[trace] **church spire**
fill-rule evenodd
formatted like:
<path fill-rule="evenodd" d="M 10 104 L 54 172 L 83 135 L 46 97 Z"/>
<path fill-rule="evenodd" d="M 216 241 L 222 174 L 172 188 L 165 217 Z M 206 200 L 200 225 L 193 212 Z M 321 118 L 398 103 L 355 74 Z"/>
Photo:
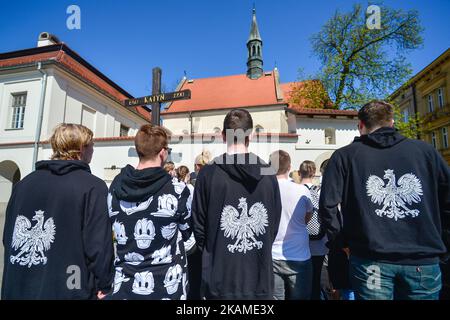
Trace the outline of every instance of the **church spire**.
<path fill-rule="evenodd" d="M 256 18 L 256 10 L 254 6 L 253 13 L 251 29 L 249 38 L 247 42 L 248 55 L 247 66 L 247 76 L 251 79 L 256 79 L 260 78 L 263 74 L 262 44 L 262 39 L 261 39 Z"/>

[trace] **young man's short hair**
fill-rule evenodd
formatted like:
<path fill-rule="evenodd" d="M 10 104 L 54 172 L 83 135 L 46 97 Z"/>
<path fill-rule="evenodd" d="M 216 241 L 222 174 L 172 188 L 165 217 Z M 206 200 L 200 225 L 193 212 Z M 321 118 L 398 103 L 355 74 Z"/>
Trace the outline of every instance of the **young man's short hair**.
<path fill-rule="evenodd" d="M 248 137 L 253 129 L 253 122 L 252 118 L 250 114 L 247 110 L 243 109 L 233 109 L 227 114 L 224 120 L 223 127 L 223 134 L 227 135 L 231 129 L 234 134 L 234 138 L 233 143 L 245 143 L 242 141 L 238 141 L 240 137 L 238 130 L 242 130 L 241 133 L 243 133 L 246 141 L 245 142 L 248 143 Z M 227 142 L 232 142 L 228 138 L 230 137 L 227 137 Z"/>
<path fill-rule="evenodd" d="M 368 130 L 378 127 L 382 127 L 389 126 L 394 118 L 394 107 L 390 104 L 384 101 L 378 100 L 374 100 L 364 105 L 359 111 L 358 114 L 358 119 L 362 121 Z"/>
<path fill-rule="evenodd" d="M 154 159 L 159 153 L 163 148 L 168 148 L 168 136 L 166 131 L 163 127 L 150 124 L 145 124 L 140 128 L 135 137 L 135 144 L 136 150 L 140 160 L 147 160 Z"/>
<path fill-rule="evenodd" d="M 315 175 L 316 170 L 316 166 L 314 162 L 312 161 L 307 160 L 302 162 L 299 169 L 299 173 L 302 179 L 307 178 L 313 178 Z"/>
<path fill-rule="evenodd" d="M 50 139 L 50 141 L 53 151 L 51 158 L 53 160 L 81 160 L 81 149 L 89 145 L 93 139 L 93 132 L 88 128 L 82 125 L 76 124 L 70 124 L 62 123 L 55 127 L 54 131 Z"/>
<path fill-rule="evenodd" d="M 277 175 L 281 175 L 285 174 L 289 171 L 291 164 L 291 160 L 290 156 L 288 152 L 281 150 L 280 150 L 273 152 L 270 156 L 270 163 L 273 167 L 275 169 L 277 169 Z M 273 166 L 275 166 L 277 162 L 278 159 L 278 169 Z"/>

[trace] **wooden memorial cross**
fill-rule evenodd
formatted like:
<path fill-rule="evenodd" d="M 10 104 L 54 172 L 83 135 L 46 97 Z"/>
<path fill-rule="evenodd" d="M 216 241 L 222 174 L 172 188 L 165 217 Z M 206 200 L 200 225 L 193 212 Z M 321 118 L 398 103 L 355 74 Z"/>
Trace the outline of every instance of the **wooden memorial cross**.
<path fill-rule="evenodd" d="M 157 67 L 152 70 L 153 79 L 152 84 L 152 95 L 139 98 L 131 99 L 127 99 L 123 102 L 125 107 L 132 107 L 146 105 L 152 105 L 151 109 L 152 113 L 152 117 L 151 122 L 155 125 L 160 125 L 160 111 L 161 103 L 171 101 L 187 99 L 191 98 L 191 90 L 184 90 L 175 92 L 165 93 L 161 93 L 161 78 L 162 70 Z"/>

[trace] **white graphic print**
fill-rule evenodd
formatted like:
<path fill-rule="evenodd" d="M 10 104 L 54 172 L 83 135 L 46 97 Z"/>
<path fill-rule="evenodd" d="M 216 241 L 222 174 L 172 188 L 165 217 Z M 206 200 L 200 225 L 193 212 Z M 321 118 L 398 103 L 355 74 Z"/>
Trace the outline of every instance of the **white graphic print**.
<path fill-rule="evenodd" d="M 189 229 L 189 224 L 187 223 L 183 224 L 179 224 L 179 228 L 181 231 L 185 231 L 185 230 Z"/>
<path fill-rule="evenodd" d="M 144 202 L 137 203 L 132 202 L 128 202 L 121 200 L 120 203 L 121 210 L 127 214 L 128 215 L 130 215 L 137 212 L 147 210 L 150 205 L 153 199 L 152 195 L 149 199 Z"/>
<path fill-rule="evenodd" d="M 123 268 L 121 267 L 117 267 L 115 271 L 114 288 L 113 294 L 117 293 L 120 290 L 122 282 L 127 282 L 131 279 L 130 278 L 126 278 L 123 273 Z"/>
<path fill-rule="evenodd" d="M 185 273 L 183 273 L 182 282 L 183 289 L 183 293 L 181 297 L 180 296 L 180 300 L 187 300 L 187 294 L 186 290 L 188 282 L 187 278 L 187 274 Z"/>
<path fill-rule="evenodd" d="M 227 247 L 231 253 L 240 252 L 246 253 L 254 248 L 261 249 L 263 246 L 263 242 L 255 240 L 255 236 L 266 233 L 265 227 L 268 226 L 268 219 L 267 210 L 261 202 L 254 203 L 247 213 L 247 207 L 248 209 L 246 198 L 240 198 L 239 201 L 238 208 L 242 210 L 241 214 L 232 206 L 228 205 L 224 207 L 221 216 L 221 228 L 224 232 L 225 237 L 230 237 L 234 240 L 236 238 L 235 244 L 229 244 Z"/>
<path fill-rule="evenodd" d="M 196 243 L 196 242 L 193 232 L 190 237 L 187 241 L 184 242 L 185 250 L 188 251 L 192 249 Z"/>
<path fill-rule="evenodd" d="M 384 170 L 385 174 L 382 179 L 374 175 L 369 176 L 366 184 L 367 194 L 371 199 L 372 202 L 383 206 L 382 209 L 376 209 L 375 211 L 377 215 L 381 217 L 384 216 L 395 220 L 402 219 L 408 216 L 416 217 L 420 214 L 419 210 L 415 209 L 412 210 L 405 206 L 406 204 L 410 205 L 421 202 L 421 196 L 423 194 L 421 181 L 413 174 L 410 173 L 402 175 L 396 184 L 396 177 L 393 170 Z M 388 181 L 385 186 L 383 179 L 389 180 Z"/>
<path fill-rule="evenodd" d="M 153 260 L 154 259 L 151 264 L 163 264 L 172 262 L 172 256 L 170 252 L 171 250 L 171 246 L 169 245 L 168 247 L 164 247 L 160 249 L 155 251 L 152 255 Z"/>
<path fill-rule="evenodd" d="M 174 187 L 175 192 L 179 195 L 181 195 L 183 191 L 186 186 L 184 182 L 180 181 L 176 178 L 174 177 L 172 180 L 172 184 Z"/>
<path fill-rule="evenodd" d="M 115 267 L 120 261 L 120 258 L 117 256 L 116 256 L 113 263 Z"/>
<path fill-rule="evenodd" d="M 22 266 L 27 265 L 29 269 L 32 265 L 37 265 L 41 263 L 44 265 L 47 263 L 47 258 L 44 254 L 44 251 L 48 251 L 55 238 L 55 225 L 52 217 L 48 219 L 44 222 L 44 211 L 38 209 L 32 219 L 36 224 L 33 228 L 29 219 L 21 215 L 17 216 L 13 233 L 13 237 L 11 246 L 15 250 L 21 250 L 16 256 L 11 255 L 10 260 L 13 265 L 16 261 Z"/>
<path fill-rule="evenodd" d="M 172 238 L 175 234 L 177 230 L 177 224 L 175 223 L 170 223 L 170 224 L 161 228 L 161 233 L 164 238 L 168 240 L 172 239 Z"/>
<path fill-rule="evenodd" d="M 171 266 L 167 271 L 164 282 L 164 286 L 166 289 L 168 294 L 174 294 L 178 289 L 179 285 L 182 280 L 182 267 L 178 264 L 174 266 Z"/>
<path fill-rule="evenodd" d="M 125 228 L 123 224 L 124 223 L 119 222 L 116 220 L 113 224 L 113 230 L 114 236 L 117 241 L 117 243 L 121 245 L 125 245 L 127 241 L 128 237 L 126 235 Z"/>
<path fill-rule="evenodd" d="M 149 248 L 151 243 L 155 236 L 155 228 L 153 222 L 145 218 L 143 219 L 138 220 L 135 226 L 134 236 L 137 243 L 138 248 L 142 249 L 146 249 Z"/>
<path fill-rule="evenodd" d="M 158 211 L 156 212 L 151 213 L 151 215 L 159 217 L 173 217 L 176 213 L 178 206 L 178 202 L 177 198 L 173 195 L 169 194 L 164 194 L 158 198 Z"/>
<path fill-rule="evenodd" d="M 133 253 L 129 253 L 124 256 L 125 262 L 132 265 L 138 265 L 142 262 L 144 261 L 144 257 L 142 255 L 135 252 L 131 252 Z"/>
<path fill-rule="evenodd" d="M 180 248 L 180 244 L 182 240 L 182 235 L 180 231 L 178 231 L 176 245 L 176 253 L 174 254 L 179 255 L 181 254 Z"/>
<path fill-rule="evenodd" d="M 154 280 L 152 272 L 146 271 L 147 272 L 136 273 L 134 276 L 134 280 L 132 288 L 133 293 L 141 295 L 149 295 L 153 293 L 154 285 Z"/>
<path fill-rule="evenodd" d="M 112 211 L 112 197 L 111 193 L 108 193 L 107 200 L 108 210 L 109 216 L 110 218 L 118 214 L 120 212 L 118 211 Z"/>

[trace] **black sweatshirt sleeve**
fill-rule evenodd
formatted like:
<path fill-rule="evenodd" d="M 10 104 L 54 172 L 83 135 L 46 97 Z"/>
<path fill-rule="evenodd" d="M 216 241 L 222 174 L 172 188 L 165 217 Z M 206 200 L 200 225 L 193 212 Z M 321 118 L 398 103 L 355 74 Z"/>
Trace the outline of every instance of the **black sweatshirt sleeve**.
<path fill-rule="evenodd" d="M 320 216 L 329 241 L 332 242 L 338 237 L 341 231 L 342 225 L 340 221 L 338 205 L 341 203 L 344 190 L 344 185 L 345 177 L 342 158 L 340 154 L 337 150 L 330 159 L 324 174 L 322 182 L 319 204 L 319 214 Z"/>
<path fill-rule="evenodd" d="M 205 167 L 198 175 L 195 186 L 193 199 L 192 204 L 192 215 L 194 227 L 194 234 L 196 242 L 197 247 L 201 250 L 203 250 L 206 234 L 205 234 L 207 219 L 207 212 L 208 206 L 206 190 L 207 190 L 207 186 L 205 186 L 206 181 L 204 173 L 206 169 Z"/>
<path fill-rule="evenodd" d="M 14 224 L 15 223 L 10 220 L 14 218 L 14 212 L 13 208 L 15 201 L 15 194 L 14 189 L 12 193 L 8 202 L 5 214 L 5 219 L 2 242 L 5 249 L 9 249 L 11 245 L 11 240 L 13 231 L 12 229 Z"/>
<path fill-rule="evenodd" d="M 279 187 L 279 185 L 276 178 L 274 176 L 273 178 L 274 184 L 273 182 L 274 188 L 273 186 L 274 192 L 274 196 L 275 220 L 274 228 L 272 229 L 273 233 L 272 238 L 272 242 L 274 241 L 276 237 L 278 232 L 282 209 L 281 197 Z"/>
<path fill-rule="evenodd" d="M 180 197 L 180 199 L 178 203 L 178 209 L 181 211 L 180 220 L 178 227 L 182 235 L 182 237 L 183 241 L 187 241 L 190 237 L 192 233 L 192 216 L 187 207 L 187 202 L 190 195 L 190 191 L 189 191 L 188 187 L 185 187 Z"/>
<path fill-rule="evenodd" d="M 447 254 L 450 253 L 450 169 L 448 165 L 440 155 L 436 151 L 437 156 L 438 166 L 438 191 L 440 214 L 441 218 L 442 230 L 442 237 L 447 249 Z"/>
<path fill-rule="evenodd" d="M 85 210 L 85 217 L 83 229 L 83 239 L 85 254 L 87 261 L 87 265 L 90 271 L 94 274 L 97 288 L 97 290 L 110 291 L 113 278 L 113 262 L 114 256 L 111 224 L 109 220 L 107 202 L 107 196 L 108 190 L 106 184 L 103 183 L 93 188 L 88 192 Z"/>

